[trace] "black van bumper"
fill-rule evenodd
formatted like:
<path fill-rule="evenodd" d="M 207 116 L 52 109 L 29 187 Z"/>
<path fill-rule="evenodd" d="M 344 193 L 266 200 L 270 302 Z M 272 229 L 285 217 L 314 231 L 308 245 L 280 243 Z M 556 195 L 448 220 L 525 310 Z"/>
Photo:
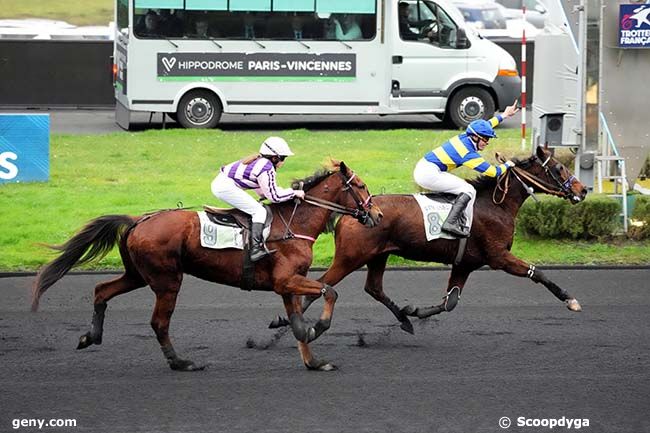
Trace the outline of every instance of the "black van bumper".
<path fill-rule="evenodd" d="M 522 81 L 519 76 L 497 76 L 493 83 L 491 83 L 491 87 L 497 96 L 496 107 L 498 111 L 503 111 L 508 106 L 513 104 L 515 100 L 520 98 L 521 92 L 521 85 Z"/>

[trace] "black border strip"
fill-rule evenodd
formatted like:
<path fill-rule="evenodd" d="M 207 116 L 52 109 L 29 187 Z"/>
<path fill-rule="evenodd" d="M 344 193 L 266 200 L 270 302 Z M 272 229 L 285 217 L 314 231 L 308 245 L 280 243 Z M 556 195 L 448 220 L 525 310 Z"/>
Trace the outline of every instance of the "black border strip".
<path fill-rule="evenodd" d="M 173 104 L 174 100 L 133 100 L 132 103 L 135 104 Z"/>
<path fill-rule="evenodd" d="M 277 105 L 284 106 L 288 106 L 292 105 L 299 106 L 380 106 L 379 102 L 373 101 L 337 102 L 339 101 L 227 101 L 228 105 L 258 105 L 273 106 Z"/>
<path fill-rule="evenodd" d="M 440 97 L 447 96 L 447 92 L 443 91 L 425 90 L 400 90 L 400 96 L 405 97 Z"/>

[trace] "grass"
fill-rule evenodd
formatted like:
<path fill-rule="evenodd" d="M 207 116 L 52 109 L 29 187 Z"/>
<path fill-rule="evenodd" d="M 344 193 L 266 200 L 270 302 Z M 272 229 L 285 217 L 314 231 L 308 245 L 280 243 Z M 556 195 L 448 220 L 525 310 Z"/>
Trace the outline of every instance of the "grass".
<path fill-rule="evenodd" d="M 91 25 L 107 25 L 110 21 L 114 21 L 114 2 L 111 0 L 86 0 L 82 1 L 64 0 L 53 1 L 33 0 L 0 0 L 0 9 L 2 12 L 2 19 L 44 18 L 48 19 L 65 21 L 71 24 L 80 26 Z"/>
<path fill-rule="evenodd" d="M 237 132 L 182 130 L 169 130 L 89 136 L 54 135 L 51 139 L 49 183 L 0 184 L 0 203 L 4 204 L 0 217 L 0 251 L 0 271 L 31 271 L 55 257 L 38 243 L 63 243 L 87 221 L 103 214 L 138 214 L 157 209 L 207 204 L 222 205 L 211 194 L 209 185 L 220 166 L 244 155 L 255 152 L 259 144 L 270 132 Z M 410 175 L 415 163 L 424 153 L 454 133 L 449 131 L 407 130 L 373 131 L 309 131 L 303 129 L 277 132 L 285 137 L 296 153 L 278 173 L 280 185 L 288 185 L 291 180 L 311 174 L 331 157 L 344 160 L 366 181 L 373 193 L 400 193 L 417 191 Z M 628 242 L 606 243 L 568 242 L 531 240 L 518 237 L 513 248 L 514 253 L 528 261 L 540 264 L 648 263 L 650 244 Z M 497 150 L 510 157 L 519 152 L 518 130 L 503 130 L 490 151 L 484 152 L 487 159 Z M 332 235 L 323 235 L 315 246 L 315 266 L 328 266 L 333 254 Z M 118 254 L 114 250 L 106 259 L 91 266 L 96 269 L 122 268 Z M 391 265 L 414 265 L 393 257 Z M 473 172 L 461 168 L 458 174 L 474 176 Z"/>

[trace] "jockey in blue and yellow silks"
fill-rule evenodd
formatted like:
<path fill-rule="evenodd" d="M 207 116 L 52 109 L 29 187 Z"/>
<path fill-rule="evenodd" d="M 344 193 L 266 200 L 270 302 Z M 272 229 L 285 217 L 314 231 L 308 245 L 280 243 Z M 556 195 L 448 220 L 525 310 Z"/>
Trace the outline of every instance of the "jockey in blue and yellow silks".
<path fill-rule="evenodd" d="M 473 206 L 476 194 L 475 189 L 468 183 L 449 172 L 460 166 L 465 166 L 491 177 L 499 176 L 515 164 L 511 161 L 496 166 L 489 163 L 477 152 L 484 150 L 491 138 L 496 138 L 494 128 L 504 120 L 518 112 L 517 101 L 512 105 L 506 108 L 502 115 L 497 115 L 489 120 L 475 120 L 468 125 L 465 133 L 455 136 L 437 148 L 427 153 L 417 164 L 413 172 L 414 179 L 419 186 L 435 192 L 450 193 L 458 195 L 442 228 L 444 231 L 463 237 L 468 237 L 472 221 L 468 218 L 468 227 L 461 226 L 460 218 L 468 205 Z"/>

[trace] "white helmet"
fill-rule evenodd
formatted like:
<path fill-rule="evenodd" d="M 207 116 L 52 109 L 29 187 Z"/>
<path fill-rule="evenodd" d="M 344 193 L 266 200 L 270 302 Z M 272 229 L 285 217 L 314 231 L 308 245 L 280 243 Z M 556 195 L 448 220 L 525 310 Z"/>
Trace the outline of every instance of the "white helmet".
<path fill-rule="evenodd" d="M 259 153 L 262 155 L 271 156 L 290 156 L 294 155 L 286 141 L 282 138 L 273 136 L 267 138 L 260 147 Z"/>

